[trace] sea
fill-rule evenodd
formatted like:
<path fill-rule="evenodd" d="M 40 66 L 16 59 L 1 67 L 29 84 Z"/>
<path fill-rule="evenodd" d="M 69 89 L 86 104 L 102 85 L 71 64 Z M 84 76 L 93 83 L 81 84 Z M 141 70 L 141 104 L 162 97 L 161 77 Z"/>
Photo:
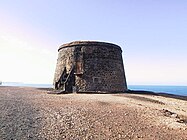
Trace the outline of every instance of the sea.
<path fill-rule="evenodd" d="M 158 93 L 164 93 L 178 95 L 187 96 L 187 86 L 175 86 L 171 85 L 173 86 L 168 85 L 164 86 L 166 85 L 130 85 L 129 84 L 128 89 L 133 90 L 137 90 L 150 91 Z"/>
<path fill-rule="evenodd" d="M 0 86 L 12 86 L 25 87 L 30 87 L 43 88 L 52 88 L 53 87 L 52 84 L 32 84 L 28 83 L 14 82 L 2 82 L 2 85 Z"/>
<path fill-rule="evenodd" d="M 166 85 L 168 86 L 162 85 L 128 85 L 128 89 L 132 90 L 136 90 L 149 91 L 159 93 L 164 93 L 178 95 L 187 96 L 187 86 L 175 86 L 171 85 L 173 86 Z M 28 87 L 45 88 L 51 88 L 53 87 L 52 84 L 29 84 L 25 83 L 11 82 L 3 82 L 1 86 L 17 86 Z"/>

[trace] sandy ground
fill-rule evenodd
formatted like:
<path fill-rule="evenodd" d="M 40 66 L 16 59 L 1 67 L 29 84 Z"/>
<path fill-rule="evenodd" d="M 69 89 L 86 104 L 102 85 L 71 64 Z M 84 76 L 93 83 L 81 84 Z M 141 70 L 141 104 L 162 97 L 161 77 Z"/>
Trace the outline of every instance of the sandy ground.
<path fill-rule="evenodd" d="M 155 95 L 129 94 L 63 94 L 59 95 L 53 94 L 47 94 L 47 90 L 43 89 L 16 87 L 0 87 L 0 139 L 4 139 L 9 140 L 14 139 L 18 140 L 33 139 L 60 139 L 80 140 L 89 139 L 116 139 L 114 140 L 122 139 L 126 140 L 130 139 L 159 140 L 187 140 L 187 99 L 177 99 Z"/>

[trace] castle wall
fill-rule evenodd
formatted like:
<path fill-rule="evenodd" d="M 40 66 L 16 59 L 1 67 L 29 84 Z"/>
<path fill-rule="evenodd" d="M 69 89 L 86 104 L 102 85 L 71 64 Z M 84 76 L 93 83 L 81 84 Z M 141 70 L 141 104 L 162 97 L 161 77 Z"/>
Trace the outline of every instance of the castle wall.
<path fill-rule="evenodd" d="M 59 52 L 55 74 L 54 82 L 58 80 L 62 72 L 64 67 L 67 67 L 67 71 L 70 70 L 73 65 L 74 65 L 75 86 L 78 93 L 79 92 L 100 92 L 98 91 L 105 92 L 123 92 L 127 90 L 127 88 L 124 69 L 123 65 L 122 54 L 121 48 L 118 46 L 113 44 L 100 42 L 74 42 L 60 47 Z"/>
<path fill-rule="evenodd" d="M 69 72 L 74 63 L 74 49 L 76 48 L 72 47 L 68 47 L 70 48 L 64 48 L 64 49 L 59 51 L 58 56 L 56 67 L 54 79 L 53 84 L 58 81 L 65 67 L 66 67 L 67 72 Z"/>

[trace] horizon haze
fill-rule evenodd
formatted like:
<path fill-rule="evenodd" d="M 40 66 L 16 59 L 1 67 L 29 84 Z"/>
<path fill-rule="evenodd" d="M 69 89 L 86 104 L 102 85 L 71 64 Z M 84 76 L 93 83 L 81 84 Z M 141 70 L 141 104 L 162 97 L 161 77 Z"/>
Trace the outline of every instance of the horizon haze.
<path fill-rule="evenodd" d="M 93 1 L 79 0 L 75 1 L 61 0 L 49 1 L 51 0 L 34 0 L 30 1 L 20 0 L 14 1 L 10 0 L 0 1 L 0 31 L 0 81 L 29 83 L 38 84 L 52 84 L 56 65 L 59 46 L 63 44 L 78 40 L 89 40 L 102 41 L 117 44 L 123 49 L 123 59 L 127 82 L 128 85 L 182 85 L 187 86 L 187 28 L 187 1 L 183 0 L 176 1 L 172 0 L 160 0 L 154 1 L 144 0 L 140 1 L 136 0 L 121 0 L 115 1 L 97 0 Z"/>

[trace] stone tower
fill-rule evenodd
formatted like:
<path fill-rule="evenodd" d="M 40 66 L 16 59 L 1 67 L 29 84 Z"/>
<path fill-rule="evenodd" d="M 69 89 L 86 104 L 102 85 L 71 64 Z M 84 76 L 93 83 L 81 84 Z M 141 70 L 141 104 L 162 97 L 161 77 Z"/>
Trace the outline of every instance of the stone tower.
<path fill-rule="evenodd" d="M 124 69 L 122 57 L 122 52 L 121 48 L 117 45 L 109 43 L 93 41 L 77 41 L 65 44 L 64 44 L 58 48 L 58 56 L 55 74 L 53 83 L 55 89 L 60 89 L 66 92 L 123 92 L 127 90 L 127 86 L 126 81 Z"/>

